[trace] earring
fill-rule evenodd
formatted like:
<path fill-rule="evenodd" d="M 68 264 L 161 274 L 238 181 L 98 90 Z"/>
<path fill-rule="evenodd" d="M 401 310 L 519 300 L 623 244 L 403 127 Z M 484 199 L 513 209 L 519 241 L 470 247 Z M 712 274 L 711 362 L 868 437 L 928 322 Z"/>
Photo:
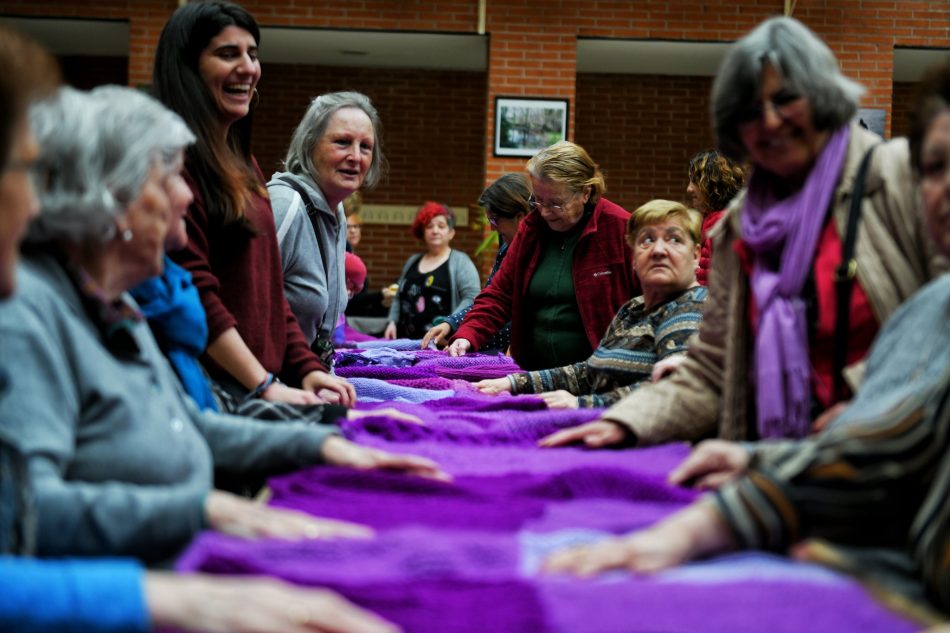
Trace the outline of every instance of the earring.
<path fill-rule="evenodd" d="M 256 86 L 253 91 L 252 97 L 250 101 L 249 108 L 250 110 L 254 110 L 258 105 L 260 101 L 260 94 Z"/>
<path fill-rule="evenodd" d="M 126 242 L 130 242 L 133 238 L 133 234 L 132 230 L 128 228 L 122 231 L 121 236 L 122 241 Z"/>

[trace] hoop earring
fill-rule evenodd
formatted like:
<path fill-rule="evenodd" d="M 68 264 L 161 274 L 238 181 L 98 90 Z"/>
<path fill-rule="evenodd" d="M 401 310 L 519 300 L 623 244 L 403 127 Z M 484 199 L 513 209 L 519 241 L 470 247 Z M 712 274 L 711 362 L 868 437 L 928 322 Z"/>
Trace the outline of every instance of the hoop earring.
<path fill-rule="evenodd" d="M 257 88 L 255 86 L 249 105 L 249 109 L 253 111 L 258 105 L 260 101 L 260 94 Z"/>

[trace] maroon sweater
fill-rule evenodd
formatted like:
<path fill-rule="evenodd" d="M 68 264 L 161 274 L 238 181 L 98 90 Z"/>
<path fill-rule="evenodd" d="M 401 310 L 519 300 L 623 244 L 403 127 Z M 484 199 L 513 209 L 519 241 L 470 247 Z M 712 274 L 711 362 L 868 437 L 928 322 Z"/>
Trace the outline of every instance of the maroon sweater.
<path fill-rule="evenodd" d="M 220 219 L 210 214 L 192 178 L 186 172 L 185 177 L 195 198 L 185 217 L 189 239 L 186 248 L 171 254 L 171 258 L 189 271 L 201 297 L 209 328 L 209 342 L 213 342 L 231 327 L 235 327 L 246 344 L 266 370 L 276 374 L 287 384 L 299 387 L 304 376 L 312 371 L 326 369 L 315 354 L 310 350 L 284 295 L 281 262 L 272 210 L 268 198 L 256 195 L 247 215 L 259 232 L 256 237 L 237 227 L 224 227 Z M 206 355 L 203 360 L 213 377 L 223 378 L 229 375 Z M 254 166 L 262 186 L 265 180 L 255 162 Z"/>
<path fill-rule="evenodd" d="M 591 348 L 595 350 L 618 310 L 632 297 L 640 294 L 639 282 L 633 274 L 632 254 L 625 240 L 625 229 L 630 214 L 619 206 L 601 197 L 582 232 L 574 251 L 572 273 L 577 304 Z M 466 338 L 476 351 L 507 322 L 511 321 L 511 354 L 517 363 L 524 357 L 523 343 L 526 312 L 534 308 L 526 304 L 527 288 L 539 262 L 544 232 L 544 221 L 538 213 L 530 213 L 522 222 L 505 258 L 492 281 L 476 298 L 474 304 L 453 338 Z"/>

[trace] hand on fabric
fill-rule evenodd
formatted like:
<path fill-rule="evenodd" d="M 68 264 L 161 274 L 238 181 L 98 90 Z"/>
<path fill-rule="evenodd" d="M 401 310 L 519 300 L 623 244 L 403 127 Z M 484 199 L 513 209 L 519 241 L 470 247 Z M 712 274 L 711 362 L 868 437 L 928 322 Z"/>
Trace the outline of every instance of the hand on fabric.
<path fill-rule="evenodd" d="M 381 408 L 372 410 L 362 410 L 350 409 L 347 413 L 347 420 L 354 420 L 366 417 L 378 416 L 382 416 L 408 422 L 414 424 L 425 426 L 425 422 L 420 418 L 414 415 L 400 411 L 394 408 Z"/>
<path fill-rule="evenodd" d="M 309 390 L 293 388 L 278 382 L 274 382 L 259 396 L 263 399 L 274 402 L 282 402 L 291 404 L 302 405 L 318 404 L 324 402 L 318 395 Z"/>
<path fill-rule="evenodd" d="M 698 489 L 716 489 L 744 474 L 751 459 L 751 454 L 742 445 L 723 440 L 707 440 L 700 443 L 682 463 L 669 474 L 668 481 L 676 485 L 690 485 Z"/>
<path fill-rule="evenodd" d="M 472 346 L 471 342 L 463 338 L 457 338 L 451 343 L 447 349 L 450 356 L 457 357 L 465 355 L 469 350 L 470 352 Z"/>
<path fill-rule="evenodd" d="M 212 490 L 206 499 L 204 509 L 207 522 L 212 529 L 229 535 L 247 538 L 262 538 L 266 537 L 290 539 L 319 538 L 367 538 L 373 536 L 373 531 L 366 526 L 340 521 L 318 518 L 296 511 L 265 506 L 226 492 Z"/>
<path fill-rule="evenodd" d="M 578 397 L 565 390 L 558 390 L 554 391 L 541 393 L 539 397 L 543 399 L 549 409 L 574 409 L 578 408 Z"/>
<path fill-rule="evenodd" d="M 852 403 L 849 400 L 844 402 L 840 402 L 832 406 L 823 412 L 816 418 L 812 424 L 811 431 L 814 435 L 823 431 Z"/>
<path fill-rule="evenodd" d="M 618 423 L 606 420 L 598 420 L 575 427 L 560 430 L 540 440 L 538 445 L 545 448 L 560 447 L 575 443 L 583 443 L 589 448 L 600 448 L 620 444 L 627 440 L 629 436 L 628 431 Z"/>
<path fill-rule="evenodd" d="M 731 535 L 727 526 L 710 502 L 700 501 L 648 528 L 626 536 L 612 538 L 590 545 L 571 548 L 555 552 L 543 564 L 543 571 L 549 573 L 568 573 L 583 577 L 587 577 L 613 569 L 626 569 L 639 573 L 651 573 L 681 564 L 703 555 L 730 548 Z"/>
<path fill-rule="evenodd" d="M 395 322 L 390 321 L 387 325 L 383 333 L 383 338 L 389 340 L 395 340 L 397 336 L 397 330 Z"/>
<path fill-rule="evenodd" d="M 144 598 L 154 629 L 168 628 L 191 632 L 236 633 L 399 633 L 400 628 L 357 606 L 330 590 L 297 587 L 274 579 L 253 577 L 231 577 L 202 574 L 176 574 L 169 572 L 146 572 L 143 584 Z"/>
<path fill-rule="evenodd" d="M 651 381 L 656 382 L 673 373 L 686 361 L 687 356 L 684 354 L 677 354 L 660 360 L 654 364 L 651 374 Z"/>
<path fill-rule="evenodd" d="M 452 329 L 449 323 L 444 322 L 430 328 L 421 341 L 421 349 L 428 349 L 430 344 L 434 342 L 440 348 L 445 346 L 448 336 L 452 334 Z"/>
<path fill-rule="evenodd" d="M 398 471 L 429 479 L 448 482 L 452 481 L 452 476 L 442 470 L 438 464 L 431 460 L 419 456 L 393 453 L 356 444 L 339 436 L 332 436 L 323 443 L 322 454 L 324 461 L 328 464 L 349 467 L 362 470 L 384 469 Z"/>
<path fill-rule="evenodd" d="M 483 394 L 492 395 L 496 395 L 502 393 L 510 393 L 512 389 L 511 383 L 507 377 L 501 377 L 503 378 L 489 379 L 485 379 L 475 383 L 473 386 Z"/>
<path fill-rule="evenodd" d="M 351 383 L 344 379 L 323 371 L 312 371 L 303 378 L 302 385 L 303 389 L 314 393 L 318 393 L 325 389 L 323 394 L 328 401 L 335 402 L 349 407 L 355 404 L 357 398 L 355 389 Z M 331 392 L 337 396 L 336 400 L 332 400 Z"/>

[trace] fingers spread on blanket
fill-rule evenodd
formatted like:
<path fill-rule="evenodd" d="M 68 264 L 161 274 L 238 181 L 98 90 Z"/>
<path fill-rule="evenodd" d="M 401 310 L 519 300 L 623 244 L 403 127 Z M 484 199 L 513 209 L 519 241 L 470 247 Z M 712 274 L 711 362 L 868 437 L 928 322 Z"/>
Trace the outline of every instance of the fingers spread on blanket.
<path fill-rule="evenodd" d="M 676 485 L 691 485 L 700 489 L 714 489 L 737 478 L 745 472 L 751 458 L 750 454 L 742 445 L 722 440 L 708 440 L 699 444 L 685 460 L 671 472 L 668 478 L 669 482 Z"/>
<path fill-rule="evenodd" d="M 409 474 L 435 480 L 448 482 L 452 480 L 452 476 L 442 470 L 437 463 L 429 459 L 412 455 L 398 454 L 359 445 L 338 436 L 334 436 L 327 439 L 323 444 L 322 451 L 324 461 L 329 464 L 354 468 L 362 470 L 383 469 L 399 471 Z"/>
<path fill-rule="evenodd" d="M 266 506 L 231 494 L 213 490 L 206 499 L 205 510 L 208 523 L 216 531 L 245 538 L 283 538 L 287 539 L 324 538 L 366 538 L 373 535 L 372 529 L 366 526 L 348 522 L 317 518 L 297 511 Z"/>
<path fill-rule="evenodd" d="M 575 427 L 558 431 L 540 440 L 539 446 L 547 448 L 559 447 L 581 442 L 590 448 L 601 448 L 619 444 L 625 441 L 627 434 L 623 427 L 614 422 L 605 420 L 598 420 Z"/>

